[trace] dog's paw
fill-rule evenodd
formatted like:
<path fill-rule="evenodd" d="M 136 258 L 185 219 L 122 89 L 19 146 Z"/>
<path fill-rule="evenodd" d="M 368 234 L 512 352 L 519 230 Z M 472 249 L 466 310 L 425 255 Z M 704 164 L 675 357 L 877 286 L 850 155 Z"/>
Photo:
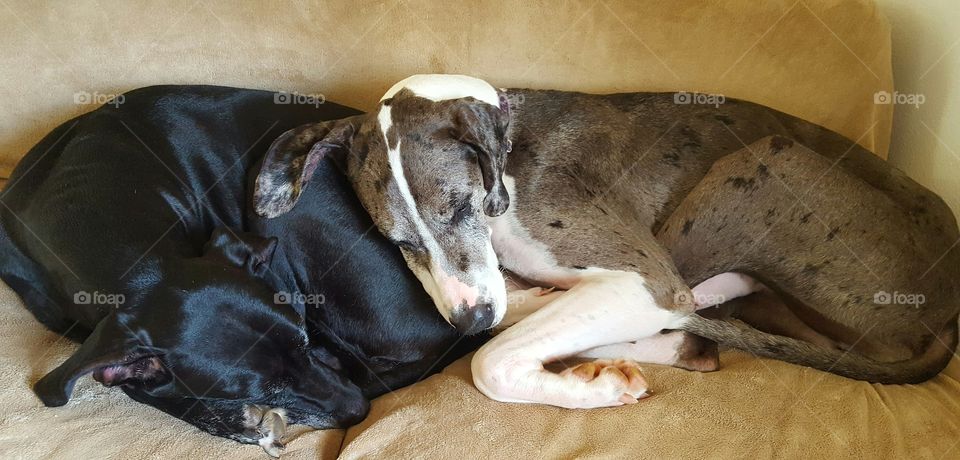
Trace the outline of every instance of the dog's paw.
<path fill-rule="evenodd" d="M 267 406 L 254 405 L 250 405 L 245 408 L 244 420 L 247 430 L 250 434 L 256 433 L 257 444 L 259 444 L 266 454 L 274 458 L 279 458 L 284 446 L 282 439 L 286 431 L 287 424 L 286 419 L 286 410 L 279 408 L 271 408 Z"/>
<path fill-rule="evenodd" d="M 595 360 L 564 370 L 561 375 L 568 378 L 574 378 L 605 390 L 600 393 L 610 400 L 604 401 L 597 401 L 596 407 L 614 406 L 624 404 L 636 404 L 639 400 L 649 396 L 648 385 L 642 374 L 641 368 L 636 362 L 625 360 Z"/>

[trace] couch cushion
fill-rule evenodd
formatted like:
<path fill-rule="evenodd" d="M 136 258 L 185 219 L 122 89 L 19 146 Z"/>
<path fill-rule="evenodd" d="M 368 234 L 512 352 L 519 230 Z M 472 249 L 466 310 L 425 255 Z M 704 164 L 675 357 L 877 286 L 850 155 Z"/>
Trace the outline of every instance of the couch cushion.
<path fill-rule="evenodd" d="M 0 178 L 39 139 L 66 118 L 94 108 L 85 102 L 141 86 L 162 83 L 205 83 L 313 93 L 368 109 L 393 82 L 416 72 L 472 73 L 501 86 L 521 86 L 598 92 L 680 90 L 708 92 L 755 101 L 826 126 L 886 156 L 893 106 L 873 104 L 876 91 L 892 91 L 889 27 L 870 0 L 664 2 L 657 0 L 456 2 L 355 0 L 327 2 L 319 6 L 268 3 L 237 8 L 230 2 L 186 2 L 177 8 L 136 0 L 110 6 L 110 11 L 44 2 L 21 2 L 0 18 L 0 42 L 10 49 L 0 67 L 0 97 Z M 936 455 L 957 439 L 957 373 L 914 387 L 884 387 L 849 381 L 803 368 L 726 353 L 723 372 L 705 375 L 652 366 L 646 371 L 659 395 L 634 407 L 584 411 L 496 403 L 481 396 L 470 383 L 466 359 L 422 383 L 378 399 L 368 420 L 348 433 L 345 456 L 559 456 L 620 454 L 628 457 L 704 453 L 714 456 L 829 455 Z M 0 388 L 0 451 L 31 458 L 84 455 L 119 458 L 148 456 L 264 458 L 260 449 L 216 438 L 84 378 L 66 408 L 44 409 L 28 387 L 42 374 L 67 358 L 74 347 L 41 328 L 6 287 L 0 290 L 0 374 L 8 382 Z M 340 444 L 340 431 L 306 433 L 291 442 L 285 457 L 333 457 Z"/>
<path fill-rule="evenodd" d="M 470 375 L 469 356 L 456 362 L 423 382 L 375 400 L 368 420 L 348 430 L 341 458 L 864 458 L 958 458 L 960 450 L 960 359 L 955 359 L 943 374 L 921 385 L 873 385 L 777 361 L 754 358 L 739 352 L 724 352 L 720 372 L 698 373 L 661 366 L 645 366 L 644 370 L 654 394 L 636 405 L 594 410 L 569 410 L 536 405 L 508 404 L 489 400 L 474 388 Z"/>
<path fill-rule="evenodd" d="M 879 90 L 892 91 L 889 26 L 870 0 L 820 0 L 763 2 L 743 0 L 670 2 L 660 0 L 550 1 L 511 0 L 478 2 L 346 0 L 317 3 L 246 3 L 240 9 L 231 2 L 180 2 L 178 6 L 141 0 L 113 3 L 108 10 L 65 2 L 15 2 L 0 17 L 0 40 L 5 50 L 0 79 L 0 168 L 9 168 L 41 137 L 69 117 L 87 111 L 108 96 L 142 86 L 165 83 L 201 83 L 325 94 L 328 99 L 369 110 L 391 84 L 411 74 L 431 72 L 475 74 L 498 85 L 605 92 L 686 90 L 716 93 L 761 103 L 833 129 L 885 157 L 889 140 L 893 106 L 873 104 L 873 94 Z"/>

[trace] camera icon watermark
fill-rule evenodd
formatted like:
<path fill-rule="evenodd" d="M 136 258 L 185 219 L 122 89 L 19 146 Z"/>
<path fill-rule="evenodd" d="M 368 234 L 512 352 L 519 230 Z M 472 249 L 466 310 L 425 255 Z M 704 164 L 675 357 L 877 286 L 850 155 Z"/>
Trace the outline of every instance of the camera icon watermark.
<path fill-rule="evenodd" d="M 279 291 L 274 294 L 274 303 L 278 305 L 297 305 L 301 304 L 316 307 L 318 307 L 324 304 L 326 300 L 324 294 L 306 294 L 299 292 L 293 292 Z"/>
<path fill-rule="evenodd" d="M 691 291 L 675 292 L 674 299 L 675 304 L 683 305 L 692 302 L 699 308 L 707 308 L 725 303 L 727 299 L 724 295 L 718 294 L 698 294 Z"/>
<path fill-rule="evenodd" d="M 274 94 L 274 103 L 282 105 L 313 105 L 314 107 L 318 107 L 326 102 L 325 94 L 305 94 L 297 92 L 288 92 L 282 91 Z"/>
<path fill-rule="evenodd" d="M 103 305 L 117 307 L 125 303 L 125 295 L 112 293 L 104 293 L 97 291 L 91 292 L 83 291 L 79 291 L 74 294 L 73 299 L 75 305 Z"/>
<path fill-rule="evenodd" d="M 905 93 L 895 92 L 891 93 L 884 91 L 881 91 L 874 93 L 874 103 L 877 105 L 888 105 L 892 104 L 899 105 L 911 105 L 917 108 L 921 105 L 924 104 L 926 99 L 924 94 L 916 93 Z"/>
<path fill-rule="evenodd" d="M 725 96 L 722 94 L 704 93 L 682 91 L 674 93 L 674 103 L 678 105 L 707 105 L 717 107 L 724 104 L 726 100 Z"/>
<path fill-rule="evenodd" d="M 926 299 L 924 294 L 918 293 L 903 293 L 896 291 L 893 292 L 879 291 L 874 294 L 873 299 L 874 303 L 880 305 L 910 305 L 916 308 L 925 303 Z"/>
<path fill-rule="evenodd" d="M 73 102 L 78 105 L 111 105 L 117 107 L 125 102 L 125 94 L 110 94 L 95 92 L 91 93 L 86 91 L 80 91 L 73 94 Z"/>

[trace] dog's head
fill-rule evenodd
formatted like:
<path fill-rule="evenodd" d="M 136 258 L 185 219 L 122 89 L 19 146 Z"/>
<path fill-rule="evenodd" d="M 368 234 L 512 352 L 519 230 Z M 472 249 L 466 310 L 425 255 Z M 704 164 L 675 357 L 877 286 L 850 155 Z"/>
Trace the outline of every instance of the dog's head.
<path fill-rule="evenodd" d="M 364 418 L 369 406 L 361 391 L 344 374 L 337 358 L 324 348 L 309 342 L 302 316 L 294 306 L 276 302 L 274 293 L 260 276 L 267 270 L 277 241 L 246 234 L 239 235 L 223 227 L 214 232 L 202 257 L 189 259 L 176 270 L 166 271 L 161 284 L 129 307 L 121 305 L 103 319 L 74 355 L 36 383 L 34 389 L 46 406 L 65 405 L 78 378 L 89 373 L 104 386 L 119 386 L 134 399 L 153 405 L 214 434 L 248 442 L 258 442 L 259 419 L 253 421 L 248 413 L 261 406 L 280 409 L 291 422 L 324 428 L 352 425 Z"/>
<path fill-rule="evenodd" d="M 270 148 L 256 182 L 254 202 L 257 213 L 272 218 L 292 208 L 322 157 L 332 154 L 345 168 L 358 196 L 382 233 L 400 248 L 408 264 L 432 298 L 441 314 L 462 333 L 474 333 L 499 323 L 506 310 L 506 291 L 490 238 L 490 228 L 484 216 L 499 216 L 508 208 L 509 198 L 502 180 L 506 156 L 512 146 L 506 136 L 510 113 L 504 97 L 487 82 L 470 77 L 454 75 L 418 75 L 399 82 L 385 94 L 374 112 L 341 120 L 302 126 L 283 134 Z"/>

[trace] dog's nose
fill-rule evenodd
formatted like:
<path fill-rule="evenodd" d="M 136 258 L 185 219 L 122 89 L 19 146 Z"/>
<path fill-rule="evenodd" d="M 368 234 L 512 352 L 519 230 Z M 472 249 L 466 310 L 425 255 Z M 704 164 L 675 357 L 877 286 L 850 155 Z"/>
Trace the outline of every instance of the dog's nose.
<path fill-rule="evenodd" d="M 338 419 L 344 428 L 360 423 L 364 419 L 365 419 L 370 410 L 370 404 L 368 400 L 362 398 L 352 402 L 341 407 L 338 414 Z"/>
<path fill-rule="evenodd" d="M 470 335 L 478 333 L 489 328 L 493 325 L 494 315 L 492 303 L 479 303 L 471 307 L 462 304 L 458 309 L 454 311 L 451 317 L 451 323 L 461 334 Z"/>

